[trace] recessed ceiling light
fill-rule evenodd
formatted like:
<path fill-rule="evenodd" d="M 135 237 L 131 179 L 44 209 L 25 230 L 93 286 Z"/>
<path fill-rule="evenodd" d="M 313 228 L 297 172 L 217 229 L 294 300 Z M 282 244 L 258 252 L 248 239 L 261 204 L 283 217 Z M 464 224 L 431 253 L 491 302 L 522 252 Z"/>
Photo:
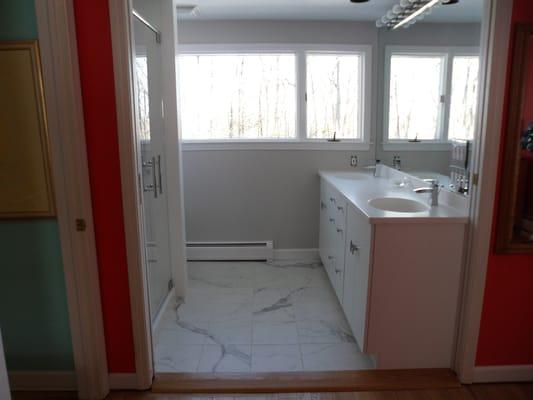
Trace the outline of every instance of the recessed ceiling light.
<path fill-rule="evenodd" d="M 370 1 L 368 0 L 349 0 L 353 3 L 364 3 Z"/>
<path fill-rule="evenodd" d="M 459 3 L 459 0 L 443 0 L 442 3 L 444 5 L 448 5 L 455 4 Z"/>

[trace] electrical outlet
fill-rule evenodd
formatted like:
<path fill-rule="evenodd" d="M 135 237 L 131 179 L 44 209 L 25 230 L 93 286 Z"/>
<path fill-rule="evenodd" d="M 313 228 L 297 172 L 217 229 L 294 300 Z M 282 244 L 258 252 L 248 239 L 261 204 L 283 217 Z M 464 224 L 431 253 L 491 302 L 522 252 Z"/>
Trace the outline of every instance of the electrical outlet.
<path fill-rule="evenodd" d="M 353 167 L 357 167 L 358 163 L 358 159 L 356 155 L 351 155 L 350 160 L 350 166 Z"/>

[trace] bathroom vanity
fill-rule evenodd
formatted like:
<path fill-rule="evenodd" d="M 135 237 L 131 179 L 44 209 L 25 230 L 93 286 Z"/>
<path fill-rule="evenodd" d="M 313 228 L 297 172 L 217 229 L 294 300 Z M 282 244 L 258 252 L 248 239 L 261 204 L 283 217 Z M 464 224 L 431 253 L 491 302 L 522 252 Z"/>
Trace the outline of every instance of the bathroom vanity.
<path fill-rule="evenodd" d="M 384 166 L 379 166 L 375 174 L 362 172 L 321 172 L 320 219 L 320 255 L 332 285 L 359 346 L 364 353 L 375 356 L 376 368 L 452 368 L 462 278 L 463 246 L 467 221 L 466 200 L 451 192 L 441 191 L 439 205 L 431 207 L 428 202 L 430 194 L 416 194 L 414 189 L 429 185 L 423 181 Z"/>

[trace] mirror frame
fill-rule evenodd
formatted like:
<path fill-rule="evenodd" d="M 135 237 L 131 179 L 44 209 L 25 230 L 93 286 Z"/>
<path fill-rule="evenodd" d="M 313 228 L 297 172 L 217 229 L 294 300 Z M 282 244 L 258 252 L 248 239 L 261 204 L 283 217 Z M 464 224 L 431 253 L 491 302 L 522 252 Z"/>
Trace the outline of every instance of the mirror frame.
<path fill-rule="evenodd" d="M 497 253 L 533 253 L 533 242 L 528 243 L 513 241 L 513 233 L 515 214 L 515 205 L 517 200 L 520 162 L 521 122 L 521 118 L 526 92 L 524 83 L 526 76 L 527 61 L 526 54 L 529 36 L 533 36 L 533 23 L 517 24 L 515 39 L 509 90 L 507 94 L 509 100 L 507 128 L 501 142 L 504 147 L 503 157 L 501 161 L 501 183 L 499 189 L 499 201 L 495 248 Z"/>

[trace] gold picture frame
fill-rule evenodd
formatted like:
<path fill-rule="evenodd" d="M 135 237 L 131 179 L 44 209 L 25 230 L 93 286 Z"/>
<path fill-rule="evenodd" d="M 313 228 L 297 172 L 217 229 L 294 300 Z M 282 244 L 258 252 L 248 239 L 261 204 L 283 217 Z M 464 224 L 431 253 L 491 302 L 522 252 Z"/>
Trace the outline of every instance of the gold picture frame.
<path fill-rule="evenodd" d="M 14 41 L 4 42 L 0 41 L 0 218 L 34 218 L 55 216 L 55 205 L 50 160 L 50 153 L 41 67 L 37 41 Z"/>

